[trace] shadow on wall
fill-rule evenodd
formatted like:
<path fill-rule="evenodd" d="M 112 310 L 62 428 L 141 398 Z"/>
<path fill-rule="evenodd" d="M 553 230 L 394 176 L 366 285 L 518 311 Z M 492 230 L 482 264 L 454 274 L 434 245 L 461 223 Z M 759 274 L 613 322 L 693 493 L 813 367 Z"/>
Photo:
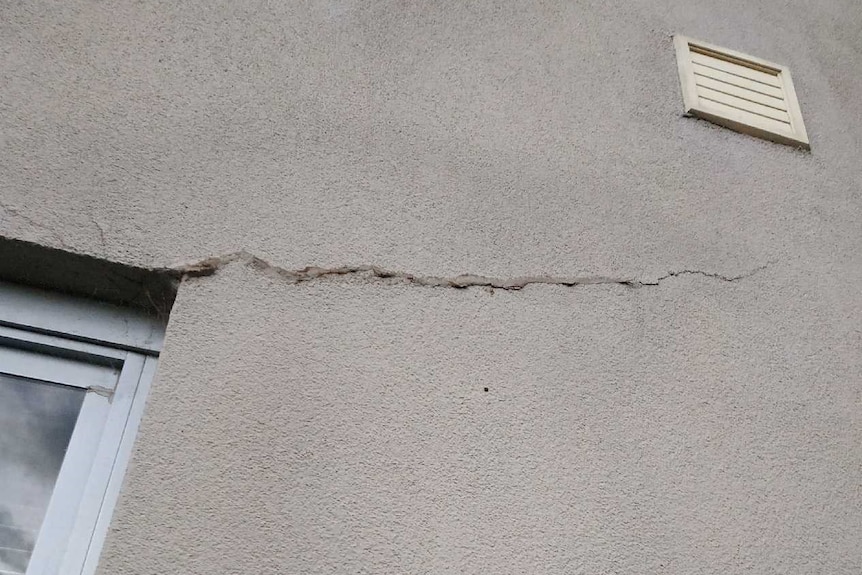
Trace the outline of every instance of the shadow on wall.
<path fill-rule="evenodd" d="M 95 258 L 90 256 L 62 251 L 19 240 L 0 237 L 0 280 L 24 285 L 52 290 L 143 310 L 166 319 L 175 299 L 181 275 L 179 271 L 164 269 L 155 270 L 128 266 Z"/>

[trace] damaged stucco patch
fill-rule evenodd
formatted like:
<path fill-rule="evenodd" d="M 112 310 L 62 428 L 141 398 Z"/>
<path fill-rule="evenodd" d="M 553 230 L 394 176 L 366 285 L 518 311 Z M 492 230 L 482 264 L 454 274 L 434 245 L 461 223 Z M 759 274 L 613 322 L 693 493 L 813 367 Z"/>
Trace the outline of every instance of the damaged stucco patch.
<path fill-rule="evenodd" d="M 231 263 L 241 263 L 267 274 L 273 275 L 294 283 L 302 283 L 329 276 L 366 275 L 374 278 L 399 280 L 414 285 L 428 287 L 444 287 L 462 289 L 473 287 L 486 287 L 507 290 L 519 290 L 529 285 L 556 285 L 570 287 L 589 285 L 615 284 L 631 288 L 655 286 L 670 278 L 688 275 L 697 275 L 725 282 L 735 282 L 751 276 L 767 268 L 773 261 L 738 275 L 726 275 L 707 271 L 686 269 L 670 272 L 657 278 L 616 278 L 604 276 L 579 276 L 565 277 L 541 275 L 523 276 L 507 279 L 471 274 L 462 274 L 451 277 L 427 276 L 390 270 L 373 265 L 362 265 L 327 268 L 311 266 L 295 270 L 291 270 L 277 266 L 245 251 L 240 251 L 224 255 L 213 257 L 193 263 L 175 266 L 169 269 L 188 278 L 210 276 Z"/>

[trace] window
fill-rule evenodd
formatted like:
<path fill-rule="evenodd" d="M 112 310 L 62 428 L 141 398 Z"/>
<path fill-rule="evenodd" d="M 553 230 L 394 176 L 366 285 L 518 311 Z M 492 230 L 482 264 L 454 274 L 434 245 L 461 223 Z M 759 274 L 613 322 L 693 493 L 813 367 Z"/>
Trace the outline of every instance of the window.
<path fill-rule="evenodd" d="M 686 113 L 741 132 L 776 142 L 810 149 L 807 133 L 803 122 L 789 68 L 678 35 L 674 39 Z"/>
<path fill-rule="evenodd" d="M 161 322 L 140 312 L 0 282 L 0 487 L 0 574 L 77 574 L 94 572 L 155 368 L 164 330 Z"/>

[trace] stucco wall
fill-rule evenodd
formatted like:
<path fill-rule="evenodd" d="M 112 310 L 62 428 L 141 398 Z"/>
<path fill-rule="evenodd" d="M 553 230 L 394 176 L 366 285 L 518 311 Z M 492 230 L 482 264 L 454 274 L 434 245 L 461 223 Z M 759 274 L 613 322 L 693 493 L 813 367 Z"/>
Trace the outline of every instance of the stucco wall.
<path fill-rule="evenodd" d="M 860 496 L 859 323 L 838 304 L 807 296 L 824 286 L 813 278 L 799 285 L 795 275 L 776 267 L 735 283 L 699 276 L 671 277 L 657 286 L 528 286 L 521 291 L 433 288 L 361 275 L 296 284 L 235 262 L 211 278 L 190 281 L 182 288 L 171 322 L 167 347 L 102 564 L 103 574 L 174 573 L 857 573 L 861 564 L 862 500 Z"/>
<path fill-rule="evenodd" d="M 0 13 L 0 234 L 129 264 L 162 267 L 244 249 L 283 269 L 373 265 L 421 276 L 608 278 L 619 282 L 568 287 L 537 283 L 518 291 L 440 288 L 360 273 L 293 284 L 290 275 L 236 261 L 183 285 L 170 322 L 166 348 L 100 568 L 101 574 L 374 572 L 567 573 L 859 573 L 862 524 L 862 302 L 857 287 L 862 281 L 862 110 L 862 6 L 856 0 L 816 2 L 673 1 L 508 3 L 148 2 L 5 3 Z M 682 104 L 670 35 L 677 32 L 791 66 L 813 152 L 801 152 L 681 117 Z"/>
<path fill-rule="evenodd" d="M 138 2 L 70 2 L 4 4 L 0 21 L 2 51 L 0 177 L 4 233 L 140 265 L 166 265 L 244 248 L 289 267 L 370 263 L 421 273 L 510 275 L 536 273 L 657 274 L 684 266 L 702 266 L 727 273 L 789 253 L 855 257 L 861 218 L 857 191 L 860 186 L 862 8 L 856 0 L 788 3 L 783 0 L 505 3 L 423 2 Z M 791 66 L 814 151 L 808 155 L 680 117 L 682 102 L 670 35 L 679 32 Z"/>

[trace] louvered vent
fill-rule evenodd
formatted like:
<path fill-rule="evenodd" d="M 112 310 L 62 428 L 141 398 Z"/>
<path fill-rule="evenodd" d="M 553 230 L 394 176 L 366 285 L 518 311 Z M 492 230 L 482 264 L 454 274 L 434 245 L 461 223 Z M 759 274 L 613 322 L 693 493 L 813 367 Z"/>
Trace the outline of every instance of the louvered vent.
<path fill-rule="evenodd" d="M 809 148 L 808 138 L 801 116 L 789 71 L 786 67 L 774 64 L 742 54 L 676 35 L 675 43 L 685 105 L 687 114 L 699 117 L 738 131 L 781 143 Z"/>

